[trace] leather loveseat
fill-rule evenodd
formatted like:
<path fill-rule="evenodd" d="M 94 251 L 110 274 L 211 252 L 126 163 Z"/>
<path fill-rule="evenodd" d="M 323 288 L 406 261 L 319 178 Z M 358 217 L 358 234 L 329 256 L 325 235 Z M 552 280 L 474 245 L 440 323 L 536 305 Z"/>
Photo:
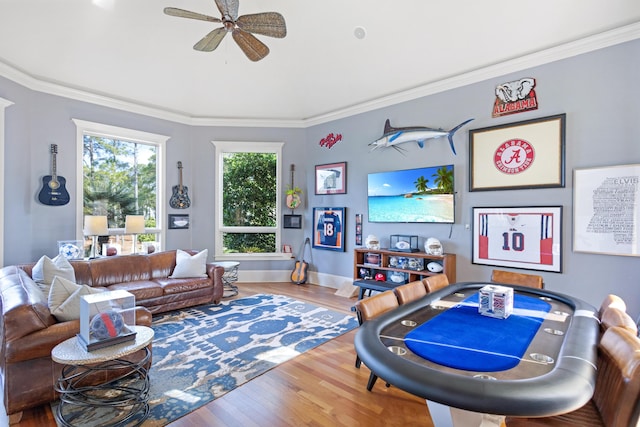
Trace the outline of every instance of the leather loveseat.
<path fill-rule="evenodd" d="M 23 410 L 50 402 L 58 398 L 53 388 L 63 366 L 52 361 L 50 355 L 52 348 L 59 343 L 79 333 L 79 320 L 59 322 L 50 312 L 47 297 L 32 279 L 31 275 L 35 263 L 16 266 L 8 266 L 0 269 L 0 370 L 5 409 L 12 423 L 19 421 Z M 136 299 L 136 324 L 150 326 L 153 314 L 207 303 L 219 303 L 223 294 L 223 268 L 212 264 L 206 264 L 207 278 L 169 278 L 176 266 L 176 251 L 167 251 L 152 254 L 108 257 L 89 260 L 75 260 L 70 262 L 75 272 L 76 283 L 113 290 L 123 289 L 132 293 Z"/>

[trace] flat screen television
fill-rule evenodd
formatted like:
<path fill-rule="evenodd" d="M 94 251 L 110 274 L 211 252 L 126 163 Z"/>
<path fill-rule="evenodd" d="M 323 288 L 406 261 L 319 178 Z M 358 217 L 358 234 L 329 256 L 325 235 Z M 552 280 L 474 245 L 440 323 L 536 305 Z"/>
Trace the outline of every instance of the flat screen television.
<path fill-rule="evenodd" d="M 368 221 L 373 222 L 434 223 L 454 223 L 454 165 L 449 165 L 373 173 L 368 174 Z"/>

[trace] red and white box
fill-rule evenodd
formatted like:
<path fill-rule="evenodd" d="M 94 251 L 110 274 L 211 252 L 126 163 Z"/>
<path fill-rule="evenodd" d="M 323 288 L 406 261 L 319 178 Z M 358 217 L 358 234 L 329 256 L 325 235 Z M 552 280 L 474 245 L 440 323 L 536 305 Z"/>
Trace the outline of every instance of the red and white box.
<path fill-rule="evenodd" d="M 486 316 L 505 319 L 513 312 L 513 289 L 507 286 L 491 285 L 486 285 L 479 290 L 479 313 Z"/>

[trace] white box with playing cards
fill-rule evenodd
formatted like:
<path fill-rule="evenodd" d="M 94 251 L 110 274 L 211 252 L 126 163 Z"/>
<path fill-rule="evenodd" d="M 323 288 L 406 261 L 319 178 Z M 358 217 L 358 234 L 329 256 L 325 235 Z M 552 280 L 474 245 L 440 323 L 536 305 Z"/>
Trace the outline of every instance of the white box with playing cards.
<path fill-rule="evenodd" d="M 492 285 L 488 285 L 481 288 L 479 292 L 479 313 L 483 315 L 499 318 L 507 318 L 513 311 L 513 289 L 506 286 Z"/>

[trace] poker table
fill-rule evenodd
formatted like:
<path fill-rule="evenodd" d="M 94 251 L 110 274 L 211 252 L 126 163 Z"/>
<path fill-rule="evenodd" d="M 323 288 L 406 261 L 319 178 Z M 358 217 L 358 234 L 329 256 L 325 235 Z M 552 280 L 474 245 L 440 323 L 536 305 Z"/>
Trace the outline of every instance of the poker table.
<path fill-rule="evenodd" d="M 478 308 L 479 290 L 489 283 L 466 282 L 453 284 L 366 322 L 359 328 L 354 341 L 356 352 L 369 369 L 389 384 L 434 403 L 475 413 L 535 417 L 569 412 L 583 406 L 592 396 L 595 385 L 599 325 L 596 308 L 578 299 L 546 290 L 509 285 L 513 290 L 513 313 L 506 318 L 495 318 L 480 314 Z"/>

